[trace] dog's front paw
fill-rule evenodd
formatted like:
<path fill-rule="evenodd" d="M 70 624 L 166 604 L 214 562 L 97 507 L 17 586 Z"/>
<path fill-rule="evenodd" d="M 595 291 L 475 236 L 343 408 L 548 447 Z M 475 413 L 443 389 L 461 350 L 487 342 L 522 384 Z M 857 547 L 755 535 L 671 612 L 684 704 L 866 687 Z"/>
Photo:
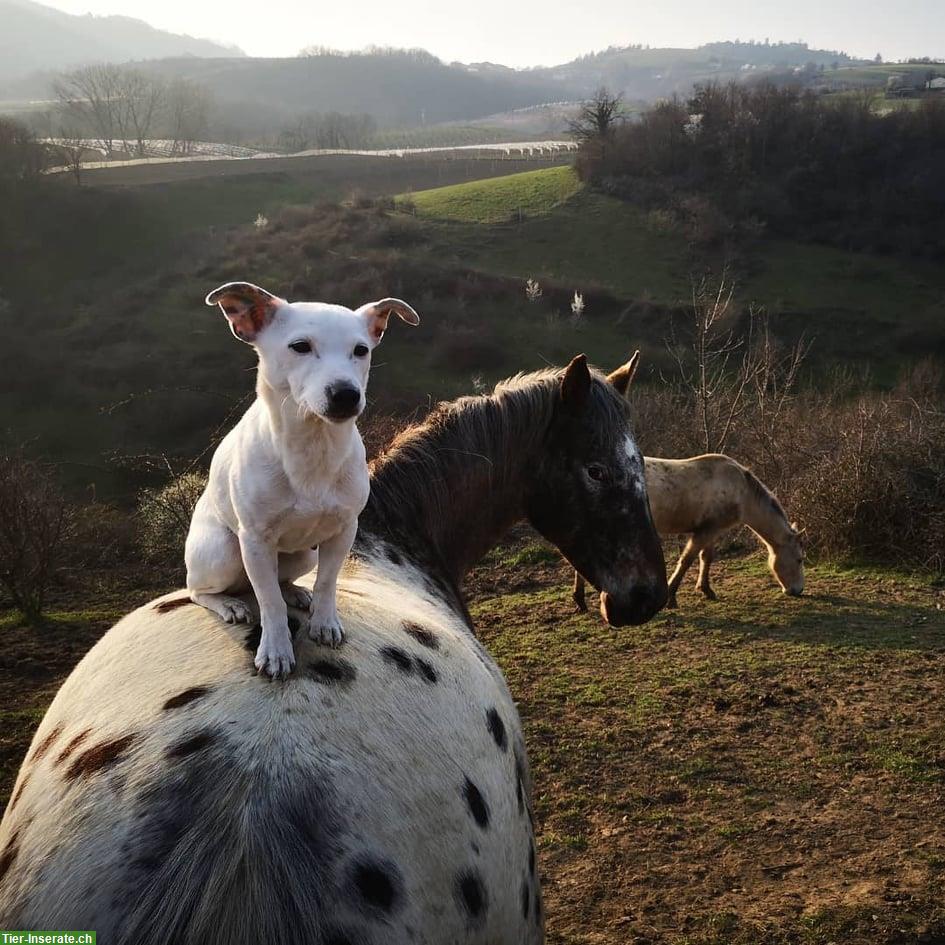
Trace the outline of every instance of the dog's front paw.
<path fill-rule="evenodd" d="M 254 664 L 259 674 L 268 676 L 273 679 L 288 677 L 295 665 L 294 651 L 291 640 L 286 633 L 286 639 L 277 641 L 270 639 L 263 639 L 260 644 L 255 655 Z"/>
<path fill-rule="evenodd" d="M 334 616 L 323 619 L 316 615 L 311 616 L 308 634 L 310 639 L 323 645 L 334 647 L 340 646 L 344 641 L 345 636 L 343 627 L 336 613 Z"/>
<path fill-rule="evenodd" d="M 312 593 L 306 589 L 292 584 L 283 586 L 283 597 L 288 607 L 300 610 L 309 611 L 312 603 Z"/>

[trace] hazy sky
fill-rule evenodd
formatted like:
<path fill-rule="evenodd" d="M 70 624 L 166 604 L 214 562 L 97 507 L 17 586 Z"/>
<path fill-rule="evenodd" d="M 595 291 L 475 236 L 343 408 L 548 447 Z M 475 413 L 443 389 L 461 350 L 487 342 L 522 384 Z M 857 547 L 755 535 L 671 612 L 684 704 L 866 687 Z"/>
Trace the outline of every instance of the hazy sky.
<path fill-rule="evenodd" d="M 945 56 L 945 3 L 941 0 L 913 0 L 899 4 L 869 0 L 685 0 L 642 3 L 629 0 L 600 0 L 565 4 L 550 0 L 477 0 L 450 3 L 434 0 L 337 0 L 302 4 L 288 0 L 243 5 L 209 0 L 46 0 L 50 5 L 72 13 L 118 13 L 137 17 L 161 28 L 238 45 L 251 55 L 287 56 L 310 44 L 356 50 L 370 44 L 425 48 L 445 60 L 492 61 L 518 67 L 563 62 L 583 53 L 613 45 L 644 43 L 656 46 L 692 46 L 718 39 L 803 40 L 813 47 L 843 50 L 854 55 L 871 57 L 880 51 L 887 60 L 921 55 Z"/>

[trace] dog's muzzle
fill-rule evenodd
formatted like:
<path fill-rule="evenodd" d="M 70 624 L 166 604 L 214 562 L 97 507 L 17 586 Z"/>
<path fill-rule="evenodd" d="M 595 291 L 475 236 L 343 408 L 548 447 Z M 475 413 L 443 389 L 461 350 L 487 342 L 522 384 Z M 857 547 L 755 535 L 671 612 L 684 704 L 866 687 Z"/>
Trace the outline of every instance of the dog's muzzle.
<path fill-rule="evenodd" d="M 343 421 L 357 416 L 360 412 L 361 400 L 361 394 L 359 389 L 350 385 L 340 385 L 326 387 L 326 400 L 327 404 L 326 415 L 329 419 L 336 421 Z"/>

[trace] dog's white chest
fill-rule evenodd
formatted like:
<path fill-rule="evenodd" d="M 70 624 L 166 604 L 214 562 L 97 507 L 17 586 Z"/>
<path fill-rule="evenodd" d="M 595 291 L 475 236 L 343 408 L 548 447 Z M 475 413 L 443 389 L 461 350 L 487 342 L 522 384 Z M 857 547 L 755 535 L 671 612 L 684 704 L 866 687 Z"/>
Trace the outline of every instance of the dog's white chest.
<path fill-rule="evenodd" d="M 279 551 L 289 553 L 311 548 L 342 531 L 360 513 L 367 501 L 369 489 L 369 481 L 366 467 L 356 466 L 348 470 L 332 483 L 326 484 L 321 488 L 309 489 L 295 493 L 277 525 L 275 538 Z"/>

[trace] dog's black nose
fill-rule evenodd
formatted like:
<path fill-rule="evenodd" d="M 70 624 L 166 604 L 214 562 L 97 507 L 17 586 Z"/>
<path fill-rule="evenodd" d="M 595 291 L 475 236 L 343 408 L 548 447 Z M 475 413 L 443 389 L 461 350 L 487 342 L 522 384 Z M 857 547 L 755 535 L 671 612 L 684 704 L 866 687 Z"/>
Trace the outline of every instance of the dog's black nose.
<path fill-rule="evenodd" d="M 327 413 L 330 418 L 339 420 L 346 419 L 356 416 L 359 411 L 361 396 L 359 389 L 348 384 L 332 385 L 326 388 L 327 401 L 328 407 Z"/>

